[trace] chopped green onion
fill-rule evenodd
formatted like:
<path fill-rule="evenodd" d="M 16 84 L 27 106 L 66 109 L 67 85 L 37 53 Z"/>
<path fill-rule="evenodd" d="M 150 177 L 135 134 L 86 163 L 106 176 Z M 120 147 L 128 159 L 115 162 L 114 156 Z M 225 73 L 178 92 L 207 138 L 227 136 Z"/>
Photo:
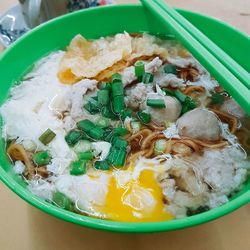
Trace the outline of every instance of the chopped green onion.
<path fill-rule="evenodd" d="M 187 97 L 185 101 L 188 105 L 190 109 L 193 109 L 197 107 L 195 106 L 197 106 L 195 101 L 190 97 Z"/>
<path fill-rule="evenodd" d="M 97 161 L 94 163 L 94 167 L 99 170 L 109 170 L 110 168 L 110 166 L 107 161 Z"/>
<path fill-rule="evenodd" d="M 32 159 L 35 164 L 39 166 L 48 165 L 51 161 L 52 160 L 51 156 L 48 151 L 40 151 L 42 152 L 38 152 L 34 154 L 33 153 Z"/>
<path fill-rule="evenodd" d="M 109 164 L 113 164 L 114 160 L 116 156 L 116 151 L 114 147 L 111 147 L 111 148 L 108 155 L 106 159 Z"/>
<path fill-rule="evenodd" d="M 163 99 L 147 99 L 147 106 L 149 106 L 153 108 L 160 108 L 158 109 L 166 108 L 166 107 L 165 103 Z"/>
<path fill-rule="evenodd" d="M 176 75 L 177 73 L 177 69 L 175 65 L 170 64 L 166 64 L 164 67 L 164 72 L 168 74 L 171 74 L 169 73 L 174 74 Z"/>
<path fill-rule="evenodd" d="M 126 157 L 126 149 L 124 148 L 120 148 L 112 147 L 107 158 L 107 161 L 111 164 L 117 167 L 120 167 L 124 165 Z"/>
<path fill-rule="evenodd" d="M 121 74 L 117 73 L 116 73 L 112 75 L 112 81 L 113 83 L 117 81 L 120 82 L 122 82 L 122 78 Z"/>
<path fill-rule="evenodd" d="M 90 137 L 94 139 L 99 140 L 103 137 L 104 133 L 104 130 L 101 128 L 96 126 L 96 127 L 89 131 L 88 133 Z"/>
<path fill-rule="evenodd" d="M 126 154 L 127 156 L 126 150 L 122 148 L 118 149 L 120 150 L 116 150 L 115 157 L 112 163 L 114 166 L 118 167 L 122 167 L 124 165 L 126 158 Z"/>
<path fill-rule="evenodd" d="M 140 112 L 137 112 L 137 115 L 139 119 L 142 123 L 146 124 L 150 123 L 151 119 L 151 115 L 148 113 L 142 111 L 138 111 Z"/>
<path fill-rule="evenodd" d="M 92 106 L 91 103 L 87 102 L 89 103 L 87 103 L 83 106 L 85 110 L 86 109 L 90 114 L 94 115 L 100 112 L 100 110 Z"/>
<path fill-rule="evenodd" d="M 102 116 L 103 116 L 107 118 L 109 118 L 113 120 L 117 120 L 118 118 L 112 111 L 109 105 L 104 107 L 103 106 L 102 112 Z"/>
<path fill-rule="evenodd" d="M 183 114 L 195 108 L 196 108 L 197 104 L 196 106 L 196 103 L 191 97 L 187 96 L 184 102 L 183 104 L 182 102 L 182 109 L 181 113 Z"/>
<path fill-rule="evenodd" d="M 116 135 L 112 132 L 114 131 L 108 130 L 106 131 L 105 132 L 103 138 L 105 141 L 110 142 L 111 142 Z"/>
<path fill-rule="evenodd" d="M 120 113 L 124 110 L 125 106 L 124 101 L 124 96 L 115 96 L 113 99 L 113 108 L 114 112 L 119 114 Z"/>
<path fill-rule="evenodd" d="M 174 91 L 167 89 L 164 88 L 163 91 L 167 94 L 165 95 L 174 96 L 181 102 L 182 106 L 182 110 L 181 113 L 183 114 L 195 108 L 196 108 L 196 102 L 189 96 L 184 94 L 180 91 Z"/>
<path fill-rule="evenodd" d="M 94 156 L 92 151 L 88 151 L 84 152 L 81 152 L 77 154 L 79 160 L 91 160 L 95 157 Z"/>
<path fill-rule="evenodd" d="M 222 94 L 218 93 L 213 93 L 211 97 L 211 103 L 214 104 L 218 104 L 220 105 L 224 103 L 225 99 L 225 98 Z"/>
<path fill-rule="evenodd" d="M 77 123 L 77 127 L 81 130 L 87 133 L 95 127 L 95 124 L 89 120 L 87 119 L 83 120 L 81 120 L 81 121 Z"/>
<path fill-rule="evenodd" d="M 72 209 L 73 211 L 73 206 L 71 200 L 66 196 L 62 193 L 60 192 L 55 192 L 52 199 L 55 204 L 56 205 L 61 208 L 67 210 L 71 211 Z"/>
<path fill-rule="evenodd" d="M 110 118 L 114 115 L 111 110 L 109 106 L 105 106 L 104 108 L 103 106 L 102 112 L 102 116 L 107 117 L 105 118 Z"/>
<path fill-rule="evenodd" d="M 113 145 L 117 138 L 118 138 L 120 137 L 113 132 L 115 131 L 112 131 L 112 136 L 110 137 L 110 141 L 109 142 Z"/>
<path fill-rule="evenodd" d="M 123 96 L 124 94 L 124 90 L 122 82 L 121 81 L 117 82 L 119 81 L 115 82 L 114 81 L 111 85 L 112 95 L 114 97 L 119 96 Z"/>
<path fill-rule="evenodd" d="M 103 89 L 107 90 L 111 90 L 111 84 L 110 83 L 106 83 L 102 82 L 99 87 L 101 90 L 105 90 Z"/>
<path fill-rule="evenodd" d="M 48 128 L 39 138 L 40 141 L 45 145 L 49 144 L 55 137 L 56 135 L 52 130 Z"/>
<path fill-rule="evenodd" d="M 86 173 L 87 163 L 87 161 L 85 160 L 78 160 L 80 161 L 75 161 L 71 163 L 70 168 L 70 174 L 73 175 L 82 175 Z"/>
<path fill-rule="evenodd" d="M 96 125 L 99 127 L 103 128 L 107 128 L 110 124 L 109 120 L 108 119 L 104 117 L 100 117 L 96 122 Z"/>
<path fill-rule="evenodd" d="M 187 216 L 191 216 L 205 212 L 210 210 L 211 209 L 207 206 L 201 206 L 196 209 L 194 209 L 188 208 L 187 211 Z"/>
<path fill-rule="evenodd" d="M 188 96 L 184 94 L 180 91 L 178 90 L 174 92 L 175 96 L 181 103 L 185 102 L 185 101 L 187 97 Z"/>
<path fill-rule="evenodd" d="M 128 142 L 125 140 L 118 137 L 115 137 L 113 141 L 112 142 L 114 147 L 119 148 L 126 148 L 128 146 Z"/>
<path fill-rule="evenodd" d="M 118 127 L 114 129 L 114 133 L 119 136 L 123 136 L 129 133 L 128 129 L 127 129 L 124 127 Z"/>
<path fill-rule="evenodd" d="M 154 151 L 155 155 L 158 155 L 164 153 L 165 150 L 167 146 L 167 141 L 163 139 L 159 139 L 161 140 L 157 140 L 155 143 L 154 147 Z"/>
<path fill-rule="evenodd" d="M 167 96 L 175 96 L 175 91 L 167 89 L 168 88 L 162 88 L 162 89 L 165 93 Z"/>
<path fill-rule="evenodd" d="M 65 140 L 68 144 L 69 145 L 71 146 L 76 144 L 82 137 L 82 133 L 79 131 L 75 130 L 71 130 L 71 132 L 70 130 L 66 136 L 65 135 Z"/>
<path fill-rule="evenodd" d="M 134 134 L 135 133 L 136 133 L 140 131 L 141 127 L 141 123 L 137 121 L 133 121 L 131 122 L 131 126 Z"/>
<path fill-rule="evenodd" d="M 154 75 L 150 73 L 146 72 L 145 72 L 142 77 L 142 82 L 146 84 L 152 83 L 154 78 Z"/>
<path fill-rule="evenodd" d="M 140 80 L 141 80 L 143 75 L 145 72 L 145 67 L 144 62 L 141 61 L 137 61 L 134 66 L 135 74 L 139 81 Z"/>
<path fill-rule="evenodd" d="M 104 134 L 104 130 L 101 128 L 97 126 L 92 122 L 86 119 L 77 123 L 77 127 L 86 133 L 92 138 L 98 140 L 102 138 Z"/>
<path fill-rule="evenodd" d="M 89 151 L 92 149 L 92 144 L 87 140 L 80 140 L 74 147 L 73 149 L 75 153 L 77 153 Z"/>
<path fill-rule="evenodd" d="M 97 93 L 98 101 L 99 104 L 104 105 L 108 105 L 109 101 L 109 90 L 105 89 L 101 89 L 103 90 L 99 90 Z"/>
<path fill-rule="evenodd" d="M 98 101 L 97 98 L 93 97 L 89 98 L 88 102 L 83 106 L 89 113 L 93 115 L 99 113 L 101 108 L 101 106 Z"/>
<path fill-rule="evenodd" d="M 184 104 L 182 107 L 181 114 L 184 114 L 189 111 L 189 109 L 187 105 L 185 106 Z"/>
<path fill-rule="evenodd" d="M 128 108 L 126 109 L 121 112 L 120 111 L 120 116 L 122 120 L 125 120 L 127 116 L 128 117 L 132 117 L 132 110 Z"/>

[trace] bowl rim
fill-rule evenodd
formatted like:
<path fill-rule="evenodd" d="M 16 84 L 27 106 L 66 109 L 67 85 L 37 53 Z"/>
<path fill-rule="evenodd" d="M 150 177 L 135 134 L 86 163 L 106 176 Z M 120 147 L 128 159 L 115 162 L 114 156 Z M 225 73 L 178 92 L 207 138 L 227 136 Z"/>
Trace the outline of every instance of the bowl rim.
<path fill-rule="evenodd" d="M 142 233 L 157 232 L 176 230 L 194 226 L 210 221 L 223 216 L 250 202 L 250 190 L 249 190 L 223 205 L 203 213 L 189 217 L 167 221 L 155 222 L 119 222 L 111 221 L 88 217 L 64 210 L 53 205 L 34 195 L 14 180 L 12 178 L 4 169 L 0 167 L 0 180 L 20 197 L 31 205 L 51 215 L 66 221 L 83 226 L 95 229 L 117 232 Z M 73 15 L 81 15 L 86 12 L 92 12 L 101 11 L 102 8 L 114 8 L 112 9 L 127 7 L 137 8 L 142 6 L 138 4 L 125 4 L 123 5 L 115 5 L 105 6 L 83 10 L 72 13 L 59 17 L 37 27 L 26 34 L 7 48 L 0 56 L 0 60 L 9 54 L 7 53 L 12 50 L 17 43 L 21 43 L 30 35 L 37 30 L 43 29 L 43 27 L 51 23 Z M 198 13 L 181 9 L 176 9 L 183 13 L 188 13 L 194 16 L 199 16 L 210 21 L 216 22 L 228 29 L 238 33 L 242 36 L 248 38 L 247 35 L 233 27 L 215 18 Z"/>

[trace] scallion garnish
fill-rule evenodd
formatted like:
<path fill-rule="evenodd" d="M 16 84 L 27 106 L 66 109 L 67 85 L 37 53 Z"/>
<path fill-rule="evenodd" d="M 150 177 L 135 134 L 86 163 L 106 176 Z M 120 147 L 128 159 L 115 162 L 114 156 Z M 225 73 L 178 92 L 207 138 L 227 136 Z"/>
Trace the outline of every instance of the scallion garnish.
<path fill-rule="evenodd" d="M 121 81 L 117 81 L 113 83 L 112 83 L 111 87 L 112 93 L 113 98 L 117 96 L 123 96 L 124 94 L 124 90 L 123 85 Z"/>
<path fill-rule="evenodd" d="M 196 103 L 191 97 L 187 96 L 185 100 L 182 104 L 182 109 L 181 113 L 183 114 L 195 108 L 196 108 L 197 104 L 196 106 Z"/>
<path fill-rule="evenodd" d="M 153 108 L 157 108 L 159 109 L 166 108 L 166 107 L 165 103 L 163 99 L 147 99 L 147 106 L 149 106 Z"/>
<path fill-rule="evenodd" d="M 104 133 L 104 130 L 101 128 L 96 126 L 96 127 L 89 131 L 88 133 L 90 137 L 94 139 L 99 140 L 103 137 Z"/>
<path fill-rule="evenodd" d="M 121 112 L 120 115 L 121 119 L 124 120 L 127 118 L 125 117 L 132 117 L 132 110 L 128 108 L 127 108 Z"/>
<path fill-rule="evenodd" d="M 144 62 L 140 61 L 137 61 L 134 66 L 135 74 L 137 78 L 139 81 L 142 80 L 142 77 L 145 72 L 145 67 Z"/>
<path fill-rule="evenodd" d="M 91 160 L 95 157 L 94 156 L 92 151 L 88 151 L 84 152 L 81 152 L 77 154 L 79 160 Z"/>
<path fill-rule="evenodd" d="M 32 159 L 34 163 L 38 166 L 48 165 L 51 161 L 52 158 L 48 151 L 40 151 L 42 152 L 38 152 L 34 154 L 33 153 Z"/>
<path fill-rule="evenodd" d="M 71 130 L 71 132 L 70 130 L 66 136 L 65 135 L 65 140 L 68 144 L 68 145 L 72 146 L 76 144 L 82 137 L 82 133 L 79 131 L 75 130 Z"/>
<path fill-rule="evenodd" d="M 145 72 L 142 77 L 142 82 L 146 84 L 152 83 L 154 78 L 154 75 L 150 73 L 146 72 Z"/>
<path fill-rule="evenodd" d="M 125 150 L 128 145 L 128 142 L 125 140 L 118 137 L 115 137 L 113 141 L 113 146 L 117 148 L 125 148 Z"/>
<path fill-rule="evenodd" d="M 184 94 L 180 91 L 179 90 L 175 91 L 164 88 L 163 87 L 163 91 L 167 94 L 166 95 L 175 97 L 179 100 L 182 105 L 182 109 L 181 113 L 183 114 L 195 108 L 196 108 L 196 103 L 191 97 Z"/>
<path fill-rule="evenodd" d="M 87 163 L 87 161 L 85 160 L 78 160 L 80 161 L 75 161 L 71 163 L 70 168 L 70 174 L 73 175 L 82 175 L 86 173 Z"/>
<path fill-rule="evenodd" d="M 89 120 L 85 119 L 77 123 L 77 127 L 81 130 L 83 131 L 92 138 L 98 140 L 102 138 L 104 134 L 104 130 L 101 128 L 97 126 L 92 122 Z"/>
<path fill-rule="evenodd" d="M 94 167 L 99 170 L 109 170 L 110 168 L 110 166 L 107 161 L 97 161 L 94 163 Z"/>
<path fill-rule="evenodd" d="M 56 135 L 52 130 L 48 128 L 39 138 L 40 141 L 45 145 L 49 144 L 56 136 Z"/>
<path fill-rule="evenodd" d="M 126 157 L 126 149 L 122 148 L 120 148 L 112 147 L 109 154 L 107 158 L 107 161 L 111 164 L 117 167 L 122 167 L 124 165 Z"/>
<path fill-rule="evenodd" d="M 188 95 L 183 94 L 181 91 L 177 90 L 173 92 L 175 93 L 174 94 L 177 99 L 182 103 L 186 100 L 187 96 Z"/>
<path fill-rule="evenodd" d="M 73 149 L 75 153 L 79 153 L 88 151 L 92 150 L 92 146 L 90 142 L 91 141 L 85 140 L 80 140 L 73 148 Z"/>
<path fill-rule="evenodd" d="M 174 74 L 176 75 L 177 74 L 177 70 L 175 65 L 170 64 L 166 64 L 164 67 L 164 72 L 168 74 L 171 74 L 169 73 Z"/>
<path fill-rule="evenodd" d="M 114 133 L 119 136 L 123 136 L 129 133 L 128 129 L 127 129 L 124 127 L 118 127 L 114 129 Z"/>
<path fill-rule="evenodd" d="M 99 86 L 100 90 L 106 89 L 104 90 L 111 90 L 111 84 L 109 83 L 102 82 L 102 84 L 101 82 Z"/>
<path fill-rule="evenodd" d="M 122 82 L 122 78 L 121 74 L 117 73 L 116 73 L 112 75 L 112 81 L 113 83 L 117 81 Z"/>
<path fill-rule="evenodd" d="M 89 113 L 93 115 L 99 113 L 101 109 L 101 106 L 99 102 L 98 101 L 98 97 L 91 97 L 87 100 L 89 101 L 83 106 Z"/>
<path fill-rule="evenodd" d="M 63 194 L 64 193 L 59 192 L 55 192 L 52 199 L 56 206 L 61 207 L 59 208 L 65 209 L 71 211 L 73 207 L 73 205 L 70 199 Z"/>
<path fill-rule="evenodd" d="M 106 129 L 104 133 L 103 138 L 105 141 L 110 142 L 112 141 L 114 136 L 116 136 L 112 130 L 110 129 Z"/>
<path fill-rule="evenodd" d="M 121 148 L 115 151 L 115 157 L 112 164 L 117 167 L 122 167 L 124 164 L 126 159 L 126 155 L 127 155 L 126 149 L 122 148 Z"/>
<path fill-rule="evenodd" d="M 95 124 L 89 120 L 87 119 L 83 120 L 82 120 L 77 123 L 77 127 L 81 130 L 87 133 L 95 127 Z"/>
<path fill-rule="evenodd" d="M 213 93 L 211 97 L 211 103 L 214 104 L 218 104 L 220 105 L 224 103 L 225 99 L 225 98 L 222 94 L 218 93 Z"/>
<path fill-rule="evenodd" d="M 165 88 L 162 88 L 162 89 L 165 93 L 167 96 L 175 96 L 175 91 Z"/>
<path fill-rule="evenodd" d="M 108 119 L 104 117 L 100 117 L 96 122 L 96 125 L 99 127 L 103 128 L 107 128 L 110 124 L 110 123 L 109 119 Z"/>
<path fill-rule="evenodd" d="M 109 90 L 105 89 L 102 89 L 97 92 L 98 102 L 100 105 L 108 105 L 109 101 Z"/>
<path fill-rule="evenodd" d="M 122 112 L 124 109 L 125 108 L 124 97 L 123 95 L 119 96 L 115 96 L 113 99 L 113 108 L 114 112 L 118 114 Z"/>
<path fill-rule="evenodd" d="M 117 120 L 118 118 L 119 117 L 115 115 L 111 110 L 110 105 L 106 105 L 108 106 L 104 106 L 102 109 L 102 116 L 108 118 L 112 119 L 113 120 Z"/>
<path fill-rule="evenodd" d="M 139 119 L 142 123 L 146 124 L 150 123 L 151 119 L 151 115 L 148 113 L 142 111 L 138 111 L 140 112 L 137 112 L 137 115 Z"/>

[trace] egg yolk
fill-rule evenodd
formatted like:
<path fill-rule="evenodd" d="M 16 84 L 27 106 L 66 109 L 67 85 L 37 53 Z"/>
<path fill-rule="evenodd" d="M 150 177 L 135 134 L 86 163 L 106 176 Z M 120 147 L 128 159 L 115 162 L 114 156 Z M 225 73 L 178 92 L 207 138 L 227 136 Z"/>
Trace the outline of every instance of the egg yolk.
<path fill-rule="evenodd" d="M 109 184 L 108 191 L 106 198 L 104 207 L 100 209 L 102 214 L 103 213 L 106 219 L 117 221 L 126 222 L 148 222 L 170 220 L 174 218 L 169 212 L 167 212 L 163 202 L 163 196 L 162 191 L 154 176 L 154 172 L 150 170 L 143 170 L 137 180 L 131 180 L 125 185 L 121 187 L 117 185 L 115 177 L 111 177 Z"/>

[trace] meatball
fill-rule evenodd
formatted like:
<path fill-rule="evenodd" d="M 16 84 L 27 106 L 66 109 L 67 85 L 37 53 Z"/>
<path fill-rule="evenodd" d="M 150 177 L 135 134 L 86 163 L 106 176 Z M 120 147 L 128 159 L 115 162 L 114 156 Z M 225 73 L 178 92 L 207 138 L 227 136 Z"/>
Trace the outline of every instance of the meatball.
<path fill-rule="evenodd" d="M 152 121 L 159 126 L 164 126 L 166 122 L 175 122 L 178 118 L 180 115 L 182 107 L 180 102 L 175 98 L 170 96 L 165 96 L 163 97 L 166 107 L 167 108 L 161 109 L 160 109 L 148 107 L 148 111 L 151 115 Z"/>
<path fill-rule="evenodd" d="M 220 110 L 229 114 L 233 116 L 234 116 L 240 120 L 240 124 L 243 124 L 241 125 L 249 130 L 250 130 L 250 116 L 246 114 L 246 113 L 241 107 L 235 100 L 231 98 L 231 99 L 225 101 L 220 108 Z"/>
<path fill-rule="evenodd" d="M 218 119 L 216 115 L 212 112 L 204 109 L 197 108 L 193 110 L 188 112 L 178 119 L 177 123 L 177 127 L 179 135 L 184 136 L 190 137 L 195 139 L 206 140 L 211 140 L 211 141 L 220 139 L 221 131 L 220 124 Z"/>
<path fill-rule="evenodd" d="M 228 99 L 230 100 L 225 101 L 221 107 L 220 110 L 227 113 L 232 115 L 240 119 L 244 118 L 246 115 L 246 114 L 242 108 L 240 107 L 238 103 L 237 103 L 232 99 Z"/>

